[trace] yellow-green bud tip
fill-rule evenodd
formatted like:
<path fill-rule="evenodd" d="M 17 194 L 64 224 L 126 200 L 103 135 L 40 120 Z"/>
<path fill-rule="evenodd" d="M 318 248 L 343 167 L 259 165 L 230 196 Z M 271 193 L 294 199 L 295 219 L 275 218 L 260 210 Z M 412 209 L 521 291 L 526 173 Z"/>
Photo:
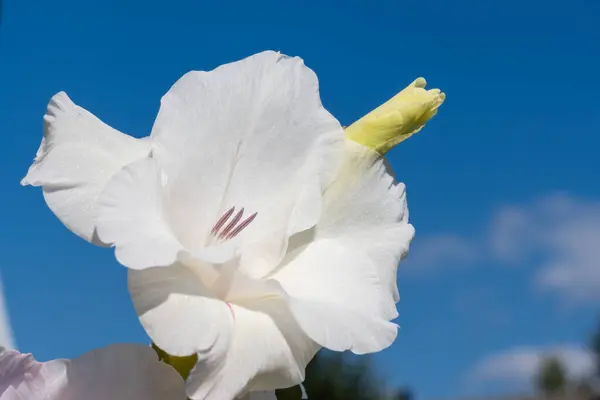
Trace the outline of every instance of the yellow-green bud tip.
<path fill-rule="evenodd" d="M 419 77 L 399 93 L 388 101 L 369 113 L 347 128 L 346 133 L 347 138 L 370 148 L 382 154 L 386 153 L 398 144 L 416 133 L 436 114 L 439 107 L 445 100 L 445 94 L 438 89 L 425 90 L 426 82 L 425 78 Z"/>

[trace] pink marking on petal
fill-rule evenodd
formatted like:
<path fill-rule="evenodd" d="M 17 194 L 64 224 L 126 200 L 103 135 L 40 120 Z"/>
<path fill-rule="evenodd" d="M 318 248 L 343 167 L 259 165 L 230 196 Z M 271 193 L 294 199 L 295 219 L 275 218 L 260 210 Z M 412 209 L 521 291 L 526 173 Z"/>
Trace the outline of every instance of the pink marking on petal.
<path fill-rule="evenodd" d="M 232 315 L 233 319 L 235 319 L 235 313 L 233 309 L 231 304 L 228 302 L 226 302 L 226 304 L 229 308 Z"/>
<path fill-rule="evenodd" d="M 227 221 L 235 211 L 235 207 L 231 207 L 229 210 L 224 213 L 214 226 L 211 231 L 211 234 L 216 235 L 221 228 Z"/>
<path fill-rule="evenodd" d="M 227 225 L 221 233 L 220 232 L 219 238 L 223 238 L 227 236 L 228 234 L 235 226 L 240 220 L 242 217 L 244 212 L 244 208 L 242 208 L 235 216 L 231 222 Z"/>
<path fill-rule="evenodd" d="M 236 236 L 248 226 L 256 217 L 258 213 L 256 212 L 251 215 L 239 225 L 232 231 L 228 234 L 226 238 L 230 239 Z"/>

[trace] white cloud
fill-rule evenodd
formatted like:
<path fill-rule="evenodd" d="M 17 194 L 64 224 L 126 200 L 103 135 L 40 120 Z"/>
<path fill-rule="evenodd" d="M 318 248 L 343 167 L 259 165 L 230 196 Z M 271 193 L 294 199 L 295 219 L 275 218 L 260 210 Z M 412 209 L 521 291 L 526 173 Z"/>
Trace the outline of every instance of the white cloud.
<path fill-rule="evenodd" d="M 402 266 L 401 271 L 412 272 L 485 263 L 499 262 L 506 266 L 530 266 L 536 270 L 533 283 L 535 287 L 557 293 L 572 305 L 591 301 L 600 300 L 600 201 L 583 200 L 564 194 L 556 194 L 541 198 L 528 204 L 501 207 L 492 217 L 487 231 L 476 237 L 469 238 L 451 234 L 442 234 L 426 237 L 417 235 L 412 245 L 410 255 Z"/>
<path fill-rule="evenodd" d="M 2 281 L 0 278 L 0 346 L 8 348 L 14 348 L 14 344 L 12 331 L 9 320 L 8 313 L 6 309 L 2 287 Z"/>
<path fill-rule="evenodd" d="M 473 263 L 478 257 L 479 248 L 468 240 L 456 235 L 448 234 L 440 234 L 435 236 L 423 237 L 417 236 L 411 245 L 411 250 L 409 255 L 402 267 L 412 271 L 425 271 L 441 267 L 455 266 L 459 266 Z"/>
<path fill-rule="evenodd" d="M 554 356 L 561 360 L 570 378 L 574 380 L 585 378 L 593 374 L 594 370 L 594 356 L 586 349 L 575 345 L 567 344 L 558 346 L 546 347 L 517 347 L 487 356 L 475 365 L 469 377 L 474 383 L 493 382 L 499 382 L 517 385 L 530 384 L 535 377 L 539 369 L 541 361 L 545 356 Z"/>
<path fill-rule="evenodd" d="M 489 234 L 489 250 L 492 256 L 502 261 L 510 263 L 515 263 L 522 259 L 530 246 L 530 233 L 531 223 L 530 218 L 524 210 L 516 207 L 503 207 L 493 217 Z"/>
<path fill-rule="evenodd" d="M 507 207 L 500 210 L 493 220 L 490 236 L 490 248 L 494 256 L 507 263 L 522 263 L 527 257 L 537 263 L 537 274 L 534 282 L 538 287 L 557 292 L 571 302 L 577 302 L 600 299 L 600 202 L 583 201 L 566 195 L 553 195 L 522 207 Z"/>

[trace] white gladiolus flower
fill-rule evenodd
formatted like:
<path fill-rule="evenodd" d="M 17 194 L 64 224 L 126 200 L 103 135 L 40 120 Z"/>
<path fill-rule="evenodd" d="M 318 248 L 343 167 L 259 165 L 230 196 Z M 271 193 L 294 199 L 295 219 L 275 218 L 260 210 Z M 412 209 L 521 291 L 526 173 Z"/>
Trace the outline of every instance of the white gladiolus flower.
<path fill-rule="evenodd" d="M 166 400 L 186 400 L 185 387 L 182 379 L 172 367 L 158 361 L 155 351 L 146 346 L 130 344 L 115 344 L 105 348 L 93 350 L 73 360 L 59 359 L 46 362 L 38 362 L 29 354 L 22 354 L 15 350 L 0 349 L 0 400 Z"/>
<path fill-rule="evenodd" d="M 114 245 L 118 261 L 130 268 L 129 287 L 140 320 L 155 344 L 174 356 L 198 355 L 198 362 L 187 380 L 187 394 L 191 399 L 227 400 L 254 391 L 289 387 L 303 381 L 305 367 L 320 347 L 360 354 L 379 351 L 393 343 L 398 327 L 390 321 L 396 317 L 396 268 L 415 232 L 408 220 L 403 184 L 395 184 L 380 155 L 363 145 L 345 140 L 342 126 L 322 107 L 316 75 L 298 58 L 290 58 L 274 52 L 264 52 L 207 72 L 191 72 L 182 77 L 163 98 L 150 138 L 138 140 L 114 130 L 75 104 L 62 92 L 49 103 L 43 142 L 23 183 L 42 187 L 48 206 L 70 230 L 93 243 Z"/>

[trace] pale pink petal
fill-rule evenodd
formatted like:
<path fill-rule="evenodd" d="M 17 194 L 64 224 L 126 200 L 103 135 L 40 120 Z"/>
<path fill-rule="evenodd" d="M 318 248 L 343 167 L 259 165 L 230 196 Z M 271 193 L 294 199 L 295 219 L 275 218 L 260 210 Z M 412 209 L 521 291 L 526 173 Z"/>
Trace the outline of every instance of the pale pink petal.
<path fill-rule="evenodd" d="M 147 346 L 128 344 L 116 344 L 104 348 L 91 351 L 73 360 L 54 360 L 42 363 L 36 362 L 30 354 L 22 354 L 17 351 L 0 349 L 0 400 L 165 400 L 186 400 L 183 381 L 176 371 L 166 364 L 159 362 L 155 351 Z"/>

